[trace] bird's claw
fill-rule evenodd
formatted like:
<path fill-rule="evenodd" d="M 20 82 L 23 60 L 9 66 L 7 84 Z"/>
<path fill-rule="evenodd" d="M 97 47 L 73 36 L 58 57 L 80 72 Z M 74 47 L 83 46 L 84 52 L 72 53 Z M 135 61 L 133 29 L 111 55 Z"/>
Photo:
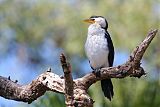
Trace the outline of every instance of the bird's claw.
<path fill-rule="evenodd" d="M 99 69 L 95 69 L 95 70 L 91 72 L 93 73 L 97 76 L 95 77 L 100 77 L 100 72 L 101 68 L 97 68 Z"/>

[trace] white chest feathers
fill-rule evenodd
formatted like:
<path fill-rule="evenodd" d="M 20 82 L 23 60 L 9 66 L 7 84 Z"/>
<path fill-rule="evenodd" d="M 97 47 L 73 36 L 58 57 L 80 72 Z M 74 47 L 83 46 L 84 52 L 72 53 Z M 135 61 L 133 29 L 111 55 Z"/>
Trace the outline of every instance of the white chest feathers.
<path fill-rule="evenodd" d="M 109 51 L 108 50 L 108 46 L 107 39 L 105 37 L 105 30 L 98 27 L 92 26 L 90 24 L 90 26 L 88 30 L 88 34 L 87 39 L 85 45 L 85 51 L 88 58 L 90 62 L 91 67 L 95 69 L 97 69 L 103 67 L 108 67 L 108 55 Z"/>

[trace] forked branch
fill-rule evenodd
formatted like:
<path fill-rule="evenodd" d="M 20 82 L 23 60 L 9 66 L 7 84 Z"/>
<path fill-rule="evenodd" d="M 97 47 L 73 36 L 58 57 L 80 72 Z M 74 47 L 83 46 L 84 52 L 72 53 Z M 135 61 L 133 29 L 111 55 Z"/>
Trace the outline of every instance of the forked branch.
<path fill-rule="evenodd" d="M 92 73 L 87 74 L 83 77 L 73 80 L 71 73 L 71 67 L 69 63 L 68 64 L 65 57 L 62 53 L 60 57 L 60 58 L 62 66 L 64 73 L 64 79 L 59 76 L 51 72 L 51 69 L 50 69 L 38 76 L 38 78 L 34 80 L 29 84 L 25 85 L 20 85 L 15 82 L 13 82 L 10 78 L 1 77 L 0 75 L 0 96 L 5 97 L 3 98 L 9 99 L 31 103 L 32 102 L 41 96 L 47 91 L 51 91 L 64 94 L 66 99 L 66 106 L 69 107 L 93 107 L 94 102 L 91 98 L 87 93 L 88 88 L 94 83 L 100 80 L 110 78 L 124 78 L 129 76 L 132 77 L 136 77 L 140 78 L 141 76 L 146 74 L 144 70 L 140 65 L 141 65 L 141 60 L 145 52 L 152 40 L 155 36 L 157 34 L 158 30 L 153 30 L 148 33 L 148 34 L 146 38 L 137 46 L 131 54 L 128 60 L 123 64 L 116 67 L 113 67 L 103 68 L 99 71 L 101 75 L 101 77 L 96 77 L 95 73 L 90 72 Z"/>

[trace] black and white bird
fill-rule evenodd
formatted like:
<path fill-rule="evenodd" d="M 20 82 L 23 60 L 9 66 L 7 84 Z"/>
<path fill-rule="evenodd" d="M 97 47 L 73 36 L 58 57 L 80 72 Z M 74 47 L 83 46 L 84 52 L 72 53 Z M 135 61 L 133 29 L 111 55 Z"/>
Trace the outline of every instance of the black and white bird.
<path fill-rule="evenodd" d="M 90 23 L 90 25 L 88 29 L 88 34 L 87 39 L 85 45 L 85 50 L 87 57 L 88 57 L 91 68 L 96 71 L 96 70 L 100 69 L 104 67 L 111 67 L 113 65 L 114 55 L 114 47 L 110 36 L 107 30 L 108 26 L 108 22 L 107 21 L 104 17 L 100 16 L 92 16 L 88 19 L 84 20 L 86 22 Z M 107 97 L 111 102 L 111 98 L 112 100 L 114 94 L 113 90 L 113 86 L 111 80 L 112 79 L 103 79 L 105 80 L 101 80 L 101 84 L 102 90 L 104 93 L 105 97 Z"/>

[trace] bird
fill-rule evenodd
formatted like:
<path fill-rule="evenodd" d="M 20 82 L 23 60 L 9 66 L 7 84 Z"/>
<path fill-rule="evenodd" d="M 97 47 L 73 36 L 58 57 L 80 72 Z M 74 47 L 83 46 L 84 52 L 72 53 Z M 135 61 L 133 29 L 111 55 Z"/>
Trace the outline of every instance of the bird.
<path fill-rule="evenodd" d="M 106 19 L 102 16 L 91 16 L 90 18 L 83 20 L 86 22 L 90 23 L 90 24 L 88 28 L 88 33 L 87 38 L 85 44 L 85 51 L 86 55 L 89 60 L 90 65 L 93 70 L 97 72 L 99 70 L 102 68 L 107 67 L 111 67 L 113 66 L 114 56 L 114 47 L 110 35 L 107 30 L 108 28 L 108 23 Z M 111 101 L 113 97 L 114 93 L 113 89 L 113 85 L 111 79 L 103 79 L 105 80 L 101 80 L 101 87 L 105 97 L 106 97 Z"/>

